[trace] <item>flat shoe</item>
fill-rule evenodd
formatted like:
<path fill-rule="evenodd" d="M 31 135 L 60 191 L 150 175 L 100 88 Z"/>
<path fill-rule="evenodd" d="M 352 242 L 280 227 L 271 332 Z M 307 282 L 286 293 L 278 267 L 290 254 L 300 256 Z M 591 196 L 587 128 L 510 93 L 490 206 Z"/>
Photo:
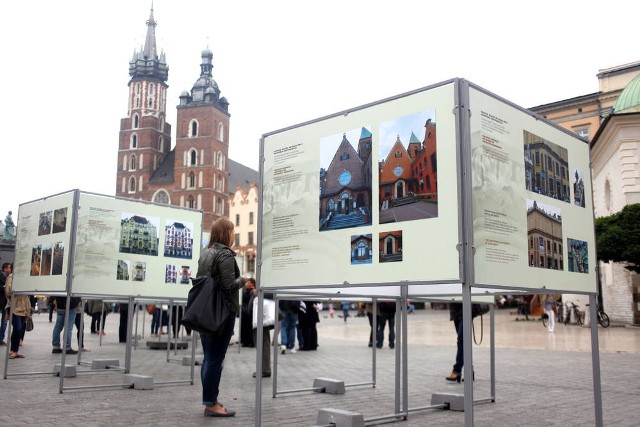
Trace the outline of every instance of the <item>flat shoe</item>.
<path fill-rule="evenodd" d="M 224 413 L 219 413 L 205 408 L 204 411 L 204 416 L 207 417 L 231 417 L 235 416 L 236 412 L 231 410 L 226 410 L 226 412 Z"/>

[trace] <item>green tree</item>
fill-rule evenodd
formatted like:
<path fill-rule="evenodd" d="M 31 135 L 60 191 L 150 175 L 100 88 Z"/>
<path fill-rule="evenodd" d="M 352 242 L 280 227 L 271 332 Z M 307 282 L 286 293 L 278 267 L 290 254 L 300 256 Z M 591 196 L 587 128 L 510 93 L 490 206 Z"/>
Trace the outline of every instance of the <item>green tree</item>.
<path fill-rule="evenodd" d="M 609 216 L 596 219 L 595 230 L 596 235 L 597 255 L 598 260 L 606 262 L 610 261 L 627 263 L 626 268 L 640 274 L 640 203 L 625 206 L 621 211 Z"/>

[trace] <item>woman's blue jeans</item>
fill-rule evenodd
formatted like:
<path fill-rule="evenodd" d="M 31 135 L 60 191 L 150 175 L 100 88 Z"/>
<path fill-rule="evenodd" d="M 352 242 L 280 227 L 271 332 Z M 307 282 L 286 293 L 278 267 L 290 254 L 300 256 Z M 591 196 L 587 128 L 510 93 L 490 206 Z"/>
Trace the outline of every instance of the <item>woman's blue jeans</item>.
<path fill-rule="evenodd" d="M 223 330 L 221 334 L 217 336 L 213 335 L 200 335 L 204 354 L 204 357 L 201 369 L 201 379 L 203 391 L 202 402 L 205 405 L 214 405 L 217 401 L 224 359 L 232 336 L 234 331 L 236 313 L 230 312 Z"/>
<path fill-rule="evenodd" d="M 19 343 L 23 336 L 26 329 L 26 316 L 22 316 L 14 315 L 12 322 L 12 330 L 10 347 L 10 351 L 16 353 L 19 351 Z"/>

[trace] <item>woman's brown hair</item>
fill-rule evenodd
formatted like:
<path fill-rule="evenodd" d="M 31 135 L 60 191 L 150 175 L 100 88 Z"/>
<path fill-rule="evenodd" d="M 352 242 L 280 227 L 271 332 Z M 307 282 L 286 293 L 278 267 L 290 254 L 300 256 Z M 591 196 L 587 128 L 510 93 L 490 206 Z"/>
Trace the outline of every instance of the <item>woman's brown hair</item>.
<path fill-rule="evenodd" d="M 210 236 L 208 247 L 212 247 L 214 243 L 219 243 L 230 247 L 232 244 L 232 239 L 229 234 L 234 229 L 234 225 L 231 221 L 221 218 L 215 221 L 214 221 L 211 227 Z"/>

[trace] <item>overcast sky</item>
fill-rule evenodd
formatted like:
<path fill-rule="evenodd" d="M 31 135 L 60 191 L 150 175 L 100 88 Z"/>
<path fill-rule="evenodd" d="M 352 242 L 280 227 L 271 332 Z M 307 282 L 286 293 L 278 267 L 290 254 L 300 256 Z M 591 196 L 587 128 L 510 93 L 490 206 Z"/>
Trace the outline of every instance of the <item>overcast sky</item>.
<path fill-rule="evenodd" d="M 637 44 L 637 14 L 627 9 L 632 2 L 613 0 L 603 3 L 568 0 L 527 2 L 487 1 L 379 1 L 373 0 L 275 1 L 154 0 L 158 49 L 165 52 L 169 68 L 168 121 L 174 128 L 179 92 L 190 88 L 199 76 L 200 52 L 207 47 L 215 54 L 213 76 L 231 106 L 230 158 L 257 170 L 260 138 L 264 133 L 457 77 L 464 78 L 525 108 L 599 91 L 596 75 L 599 70 L 640 60 Z M 113 0 L 105 1 L 69 0 L 5 1 L 0 19 L 2 150 L 3 195 L 0 204 L 0 220 L 11 208 L 15 222 L 19 204 L 75 188 L 102 194 L 115 195 L 116 158 L 120 121 L 127 113 L 128 61 L 143 43 L 152 0 Z"/>

